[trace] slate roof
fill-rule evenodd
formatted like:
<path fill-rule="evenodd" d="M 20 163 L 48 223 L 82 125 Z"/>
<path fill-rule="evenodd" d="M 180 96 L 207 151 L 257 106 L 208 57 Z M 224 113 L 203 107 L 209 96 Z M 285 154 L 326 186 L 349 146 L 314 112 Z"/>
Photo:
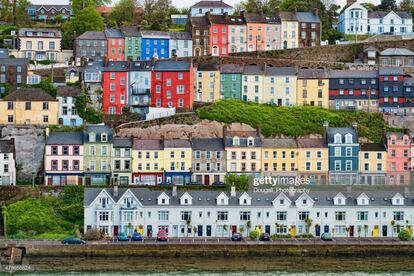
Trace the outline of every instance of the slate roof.
<path fill-rule="evenodd" d="M 266 138 L 262 140 L 262 147 L 265 148 L 297 148 L 297 144 L 294 138 Z"/>
<path fill-rule="evenodd" d="M 119 72 L 128 71 L 129 69 L 129 62 L 127 61 L 109 61 L 107 65 L 103 69 L 103 71 L 109 72 L 107 71 L 113 72 L 117 71 Z"/>
<path fill-rule="evenodd" d="M 132 146 L 132 140 L 129 138 L 114 137 L 113 142 L 113 147 L 116 148 L 131 148 Z"/>
<path fill-rule="evenodd" d="M 414 56 L 414 52 L 411 51 L 407 49 L 403 48 L 388 48 L 379 53 L 382 56 Z"/>
<path fill-rule="evenodd" d="M 208 18 L 204 16 L 199 16 L 197 17 L 190 17 L 190 22 L 193 27 L 206 28 L 208 28 L 210 25 Z"/>
<path fill-rule="evenodd" d="M 386 151 L 384 144 L 380 143 L 360 143 L 360 151 Z"/>
<path fill-rule="evenodd" d="M 328 138 L 328 143 L 334 143 L 334 135 L 338 133 L 342 135 L 342 143 L 345 143 L 345 135 L 349 133 L 352 134 L 352 143 L 357 144 L 358 142 L 358 136 L 354 128 L 348 127 L 350 128 L 342 127 L 332 127 L 328 128 L 327 136 Z"/>
<path fill-rule="evenodd" d="M 105 29 L 105 34 L 106 38 L 123 38 L 121 31 L 118 29 Z"/>
<path fill-rule="evenodd" d="M 298 138 L 297 140 L 298 148 L 325 148 L 327 147 L 326 140 L 322 138 Z"/>
<path fill-rule="evenodd" d="M 233 7 L 227 4 L 222 1 L 199 1 L 189 8 L 195 8 L 212 7 L 227 8 L 231 8 Z"/>
<path fill-rule="evenodd" d="M 379 70 L 379 75 L 403 75 L 404 73 L 403 68 L 399 67 L 380 67 Z"/>
<path fill-rule="evenodd" d="M 264 66 L 258 65 L 247 65 L 249 66 L 245 66 L 243 70 L 243 75 L 263 75 L 264 71 Z"/>
<path fill-rule="evenodd" d="M 199 63 L 197 69 L 199 71 L 217 71 L 218 69 L 218 67 L 216 63 Z"/>
<path fill-rule="evenodd" d="M 266 23 L 271 24 L 280 24 L 281 22 L 281 20 L 279 16 L 275 15 L 264 15 L 264 16 Z"/>
<path fill-rule="evenodd" d="M 49 11 L 50 10 L 53 8 L 58 11 L 62 11 L 60 10 L 65 9 L 69 11 L 72 11 L 72 6 L 70 5 L 48 5 L 36 4 L 32 4 L 27 7 L 26 10 L 32 8 L 38 10 L 42 8 Z"/>
<path fill-rule="evenodd" d="M 258 137 L 254 137 L 253 135 L 254 141 L 254 146 L 248 146 L 248 137 L 239 137 L 239 145 L 237 146 L 233 145 L 233 137 L 226 137 L 225 140 L 225 147 L 250 147 L 252 148 L 257 147 L 261 147 L 261 139 Z"/>
<path fill-rule="evenodd" d="M 398 139 L 402 139 L 406 133 L 402 132 L 386 132 L 386 136 L 388 140 L 391 136 L 391 135 L 395 135 L 397 138 Z"/>
<path fill-rule="evenodd" d="M 60 86 L 58 87 L 57 88 L 57 97 L 64 97 L 62 96 L 71 97 L 75 97 L 81 94 L 82 92 L 81 88 L 76 86 Z"/>
<path fill-rule="evenodd" d="M 14 153 L 15 148 L 14 139 L 1 139 L 0 142 L 0 153 Z"/>
<path fill-rule="evenodd" d="M 224 15 L 222 15 L 210 14 L 209 19 L 210 23 L 215 24 L 228 24 L 229 22 L 229 18 Z"/>
<path fill-rule="evenodd" d="M 330 73 L 330 78 L 378 78 L 378 71 L 376 70 L 331 70 Z"/>
<path fill-rule="evenodd" d="M 162 140 L 156 139 L 139 139 L 135 138 L 133 141 L 133 149 L 136 150 L 163 150 L 163 145 Z"/>
<path fill-rule="evenodd" d="M 406 19 L 410 19 L 412 18 L 412 14 L 410 12 L 400 11 L 368 11 L 368 18 L 383 18 L 388 15 L 388 14 L 392 12 L 396 14 L 401 18 Z"/>
<path fill-rule="evenodd" d="M 139 27 L 137 26 L 123 26 L 121 27 L 121 31 L 123 35 L 123 36 L 130 37 L 138 37 L 140 36 Z"/>
<path fill-rule="evenodd" d="M 157 206 L 157 200 L 158 196 L 164 193 L 169 197 L 169 206 L 180 206 L 180 198 L 186 193 L 192 197 L 192 206 L 217 206 L 217 202 L 216 198 L 223 192 L 229 198 L 229 202 L 228 206 L 239 206 L 239 198 L 245 192 L 236 192 L 236 196 L 232 197 L 229 192 L 201 190 L 178 190 L 176 197 L 172 196 L 172 191 L 151 190 L 147 188 L 118 188 L 118 195 L 115 197 L 113 188 L 89 188 L 85 188 L 84 199 L 84 206 L 89 206 L 104 189 L 116 203 L 129 189 L 143 206 Z M 328 191 L 312 189 L 307 195 L 312 199 L 314 206 L 334 206 L 334 198 L 340 193 L 346 198 L 345 202 L 345 206 L 357 206 L 357 198 L 364 193 L 369 199 L 369 206 L 392 206 L 392 198 L 398 194 L 405 198 L 403 206 L 414 206 L 413 196 L 409 194 L 405 196 L 401 189 L 387 190 L 377 190 L 369 191 L 357 190 L 349 192 L 344 191 L 341 187 L 333 187 Z M 273 207 L 273 202 L 282 192 L 271 193 L 267 193 L 248 191 L 247 193 L 251 198 L 251 207 L 259 206 L 268 207 Z M 304 193 L 296 193 L 292 195 L 284 193 L 285 197 L 289 198 L 293 206 L 296 200 L 301 197 Z"/>
<path fill-rule="evenodd" d="M 28 66 L 29 64 L 29 59 L 25 58 L 0 58 L 0 65 L 13 65 Z"/>
<path fill-rule="evenodd" d="M 11 93 L 3 98 L 3 101 L 57 101 L 54 97 L 39 88 L 23 88 L 16 90 Z"/>
<path fill-rule="evenodd" d="M 230 15 L 229 18 L 228 24 L 231 25 L 245 25 L 245 19 L 241 16 Z"/>
<path fill-rule="evenodd" d="M 170 39 L 175 40 L 192 40 L 192 37 L 190 32 L 169 32 Z"/>
<path fill-rule="evenodd" d="M 164 143 L 164 148 L 191 148 L 191 144 L 189 140 L 181 139 L 172 139 L 168 140 L 165 140 Z"/>
<path fill-rule="evenodd" d="M 231 74 L 242 73 L 243 71 L 243 67 L 241 65 L 237 64 L 222 64 L 220 68 L 220 73 L 225 74 Z"/>
<path fill-rule="evenodd" d="M 7 48 L 0 48 L 0 58 L 9 58 L 9 52 Z"/>
<path fill-rule="evenodd" d="M 189 71 L 190 69 L 190 63 L 185 61 L 156 61 L 154 68 L 154 71 Z"/>
<path fill-rule="evenodd" d="M 112 128 L 106 125 L 96 124 L 98 125 L 87 125 L 83 133 L 84 137 L 84 141 L 87 142 L 89 141 L 89 136 L 87 135 L 91 132 L 94 132 L 96 135 L 96 142 L 100 142 L 101 140 L 101 134 L 105 132 L 108 136 L 108 142 L 111 143 L 113 139 L 113 132 Z"/>
<path fill-rule="evenodd" d="M 79 39 L 98 40 L 106 40 L 105 32 L 103 31 L 87 31 L 78 37 L 76 38 Z"/>
<path fill-rule="evenodd" d="M 299 22 L 317 23 L 320 23 L 320 19 L 319 16 L 312 12 L 296 12 L 296 16 Z"/>
<path fill-rule="evenodd" d="M 192 140 L 192 148 L 193 150 L 210 151 L 224 151 L 224 142 L 222 138 L 196 138 Z"/>
<path fill-rule="evenodd" d="M 266 69 L 266 76 L 292 76 L 296 75 L 296 69 L 292 67 L 269 67 L 269 65 Z"/>
<path fill-rule="evenodd" d="M 281 11 L 280 13 L 279 11 L 279 16 L 282 22 L 283 21 L 298 21 L 298 19 L 294 12 L 289 12 Z"/>
<path fill-rule="evenodd" d="M 170 37 L 170 33 L 165 31 L 141 31 L 141 34 L 142 38 L 148 38 L 165 39 L 169 39 Z"/>
<path fill-rule="evenodd" d="M 261 15 L 257 13 L 247 13 L 243 15 L 247 23 L 267 23 L 267 21 L 264 16 Z"/>
<path fill-rule="evenodd" d="M 325 69 L 299 69 L 297 72 L 298 80 L 299 78 L 308 79 L 328 79 L 329 77 L 329 71 Z"/>
<path fill-rule="evenodd" d="M 154 64 L 152 60 L 147 60 L 149 61 L 135 61 L 130 63 L 130 70 L 133 71 L 148 71 L 152 70 L 153 64 Z"/>
<path fill-rule="evenodd" d="M 27 37 L 26 34 L 26 32 L 35 32 L 50 33 L 52 32 L 56 35 L 53 37 L 51 37 L 47 35 L 39 36 L 35 36 L 38 37 L 44 37 L 51 38 L 62 37 L 62 34 L 60 30 L 59 29 L 45 28 L 20 28 L 18 32 L 19 36 L 22 37 Z"/>
<path fill-rule="evenodd" d="M 46 145 L 82 145 L 83 143 L 83 136 L 82 132 L 50 132 L 48 137 L 47 138 Z"/>

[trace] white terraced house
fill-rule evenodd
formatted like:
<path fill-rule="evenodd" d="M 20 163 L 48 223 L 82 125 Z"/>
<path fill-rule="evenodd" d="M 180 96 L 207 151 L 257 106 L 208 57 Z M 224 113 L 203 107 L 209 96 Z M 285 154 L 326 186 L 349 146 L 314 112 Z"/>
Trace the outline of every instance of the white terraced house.
<path fill-rule="evenodd" d="M 172 191 L 152 191 L 146 188 L 115 188 L 86 188 L 84 200 L 84 230 L 98 228 L 109 236 L 116 235 L 123 232 L 131 236 L 134 231 L 141 233 L 144 237 L 155 236 L 160 229 L 168 231 L 170 237 L 230 237 L 232 233 L 240 232 L 244 235 L 255 229 L 260 233 L 301 235 L 307 233 L 318 236 L 326 232 L 332 233 L 334 237 L 388 237 L 397 236 L 402 229 L 412 229 L 414 213 L 413 197 L 406 188 L 403 192 L 387 191 L 371 191 L 367 192 L 347 191 L 312 191 L 299 194 L 244 192 L 236 192 L 233 188 L 231 192 L 209 191 L 177 191 L 175 186 Z"/>

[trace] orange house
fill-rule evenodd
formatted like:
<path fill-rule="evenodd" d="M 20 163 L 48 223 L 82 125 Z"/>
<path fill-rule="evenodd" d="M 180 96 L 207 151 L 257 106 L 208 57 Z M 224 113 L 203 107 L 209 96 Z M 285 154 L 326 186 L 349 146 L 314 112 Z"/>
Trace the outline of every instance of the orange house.
<path fill-rule="evenodd" d="M 243 12 L 241 13 L 244 18 L 246 22 L 247 28 L 247 51 L 257 51 L 266 50 L 266 42 L 265 44 L 267 22 L 265 17 L 259 14 L 244 14 Z"/>

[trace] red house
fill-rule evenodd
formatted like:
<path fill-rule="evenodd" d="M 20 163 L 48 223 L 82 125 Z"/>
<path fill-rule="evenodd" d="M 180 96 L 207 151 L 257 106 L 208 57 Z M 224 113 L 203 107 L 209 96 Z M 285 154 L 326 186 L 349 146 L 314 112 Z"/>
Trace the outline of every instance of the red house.
<path fill-rule="evenodd" d="M 229 16 L 226 13 L 222 15 L 214 15 L 207 13 L 210 23 L 210 47 L 211 47 L 210 51 L 213 56 L 228 56 L 228 26 L 230 22 Z"/>
<path fill-rule="evenodd" d="M 181 61 L 157 61 L 154 66 L 151 78 L 152 78 L 151 89 L 151 105 L 157 107 L 171 107 L 186 108 L 192 110 L 193 106 L 194 89 L 193 82 L 193 68 L 192 63 Z"/>
<path fill-rule="evenodd" d="M 105 31 L 105 35 L 107 39 L 107 58 L 111 61 L 125 61 L 124 46 L 124 39 L 120 30 L 118 29 L 106 29 Z"/>
<path fill-rule="evenodd" d="M 104 67 L 102 75 L 103 83 L 103 104 L 102 102 L 103 113 L 108 114 L 122 114 L 122 108 L 128 105 L 128 79 L 127 81 L 128 62 L 124 61 L 114 61 L 112 62 L 108 62 L 107 66 Z"/>

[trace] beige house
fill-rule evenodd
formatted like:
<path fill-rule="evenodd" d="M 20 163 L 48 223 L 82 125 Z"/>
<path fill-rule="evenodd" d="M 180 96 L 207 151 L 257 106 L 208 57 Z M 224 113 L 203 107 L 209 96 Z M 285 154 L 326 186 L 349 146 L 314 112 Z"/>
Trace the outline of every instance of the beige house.
<path fill-rule="evenodd" d="M 48 60 L 63 62 L 63 56 L 61 48 L 61 44 L 62 36 L 61 31 L 57 29 L 37 28 L 21 28 L 18 32 L 18 48 L 17 57 L 22 57 L 37 61 Z"/>

